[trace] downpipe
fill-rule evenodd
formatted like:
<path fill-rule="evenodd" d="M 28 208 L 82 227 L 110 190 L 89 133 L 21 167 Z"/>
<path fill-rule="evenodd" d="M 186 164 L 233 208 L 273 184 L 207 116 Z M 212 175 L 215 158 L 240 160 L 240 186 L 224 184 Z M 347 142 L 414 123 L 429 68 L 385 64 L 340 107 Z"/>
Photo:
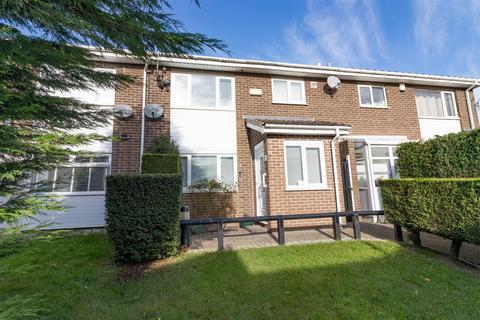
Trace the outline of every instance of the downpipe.
<path fill-rule="evenodd" d="M 147 90 L 147 72 L 149 64 L 149 62 L 147 61 L 144 68 L 143 75 L 143 89 L 142 102 L 141 121 L 141 125 L 140 146 L 140 150 L 139 173 L 141 173 L 142 161 L 144 150 L 145 125 L 145 118 L 144 113 L 146 104 Z"/>
<path fill-rule="evenodd" d="M 475 128 L 475 124 L 472 109 L 471 102 L 470 98 L 469 91 L 479 87 L 479 83 L 477 82 L 475 82 L 469 87 L 465 90 L 465 94 L 466 98 L 468 111 L 469 115 L 469 120 L 471 129 L 473 129 Z"/>
<path fill-rule="evenodd" d="M 336 134 L 334 138 L 332 139 L 331 144 L 332 165 L 333 169 L 334 179 L 335 197 L 336 205 L 336 211 L 339 212 L 341 211 L 340 204 L 339 192 L 338 179 L 337 167 L 336 158 L 336 144 L 339 140 L 340 136 L 339 128 L 336 128 Z"/>

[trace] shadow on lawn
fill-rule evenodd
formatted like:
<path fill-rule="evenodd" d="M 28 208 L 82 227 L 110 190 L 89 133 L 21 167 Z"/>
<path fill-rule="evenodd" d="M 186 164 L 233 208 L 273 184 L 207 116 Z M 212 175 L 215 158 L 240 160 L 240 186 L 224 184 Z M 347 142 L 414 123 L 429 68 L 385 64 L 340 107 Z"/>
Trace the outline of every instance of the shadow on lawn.
<path fill-rule="evenodd" d="M 158 270 L 151 270 L 141 279 L 122 286 L 123 296 L 114 298 L 119 307 L 118 314 L 128 318 L 135 318 L 130 309 L 141 310 L 143 318 L 239 319 L 383 318 L 479 318 L 480 314 L 477 303 L 480 296 L 480 281 L 437 262 L 407 251 L 396 245 L 371 242 L 357 242 L 352 245 L 334 243 L 303 247 L 298 246 L 189 255 L 170 265 L 164 265 Z M 102 314 L 102 318 L 110 318 L 111 314 Z"/>

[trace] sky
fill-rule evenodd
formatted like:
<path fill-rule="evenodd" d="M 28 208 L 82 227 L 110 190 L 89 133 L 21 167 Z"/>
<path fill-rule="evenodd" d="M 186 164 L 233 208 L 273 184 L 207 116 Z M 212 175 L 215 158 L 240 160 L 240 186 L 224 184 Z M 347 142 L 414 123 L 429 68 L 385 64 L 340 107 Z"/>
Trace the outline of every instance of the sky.
<path fill-rule="evenodd" d="M 329 65 L 333 66 L 434 74 L 480 77 L 480 54 L 478 54 L 480 41 L 480 0 L 389 0 L 350 0 L 328 1 L 300 0 L 200 0 L 200 9 L 190 0 L 171 1 L 176 18 L 182 21 L 188 31 L 201 33 L 225 41 L 232 53 L 232 57 L 297 63 Z M 225 54 L 206 51 L 206 55 L 226 56 Z"/>

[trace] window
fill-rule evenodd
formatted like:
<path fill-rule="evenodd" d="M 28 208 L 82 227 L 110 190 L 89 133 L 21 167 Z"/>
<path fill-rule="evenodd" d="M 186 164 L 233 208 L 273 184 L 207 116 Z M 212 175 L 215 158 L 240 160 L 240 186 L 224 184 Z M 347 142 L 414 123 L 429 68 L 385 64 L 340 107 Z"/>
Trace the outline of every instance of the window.
<path fill-rule="evenodd" d="M 457 117 L 454 93 L 452 92 L 439 91 L 425 90 L 416 90 L 416 99 L 417 109 L 419 117 L 434 117 L 438 118 Z"/>
<path fill-rule="evenodd" d="M 387 104 L 386 97 L 385 88 L 380 86 L 360 85 L 358 87 L 360 103 L 361 108 L 362 107 L 383 108 L 387 108 Z"/>
<path fill-rule="evenodd" d="M 272 79 L 272 91 L 273 103 L 299 104 L 306 104 L 305 97 L 304 81 L 290 80 Z"/>
<path fill-rule="evenodd" d="M 397 162 L 398 158 L 396 154 L 396 146 L 371 146 L 371 156 L 373 176 L 374 180 L 375 200 L 379 209 L 383 207 L 379 181 L 383 179 L 397 178 L 399 177 L 398 173 Z"/>
<path fill-rule="evenodd" d="M 286 179 L 287 190 L 292 190 L 321 189 L 327 187 L 326 179 L 325 160 L 323 142 L 313 141 L 285 141 L 285 157 Z"/>
<path fill-rule="evenodd" d="M 197 108 L 234 108 L 234 78 L 220 77 L 208 75 L 194 74 L 172 74 L 171 102 L 172 107 Z"/>
<path fill-rule="evenodd" d="M 371 146 L 371 154 L 375 184 L 377 187 L 379 186 L 378 181 L 381 179 L 398 178 L 398 172 L 396 164 L 398 158 L 396 154 L 396 146 Z"/>
<path fill-rule="evenodd" d="M 53 169 L 47 172 L 34 174 L 31 179 L 31 183 L 41 183 L 45 185 L 40 189 L 46 192 L 67 193 L 100 192 L 105 192 L 105 177 L 109 174 L 110 168 L 110 157 L 106 155 L 102 155 L 94 158 L 78 158 L 65 166 Z"/>
<path fill-rule="evenodd" d="M 203 180 L 216 180 L 221 181 L 227 185 L 234 186 L 236 181 L 235 168 L 235 156 L 231 155 L 182 155 L 181 160 L 183 179 L 183 185 L 184 189 L 191 185 L 193 183 Z"/>

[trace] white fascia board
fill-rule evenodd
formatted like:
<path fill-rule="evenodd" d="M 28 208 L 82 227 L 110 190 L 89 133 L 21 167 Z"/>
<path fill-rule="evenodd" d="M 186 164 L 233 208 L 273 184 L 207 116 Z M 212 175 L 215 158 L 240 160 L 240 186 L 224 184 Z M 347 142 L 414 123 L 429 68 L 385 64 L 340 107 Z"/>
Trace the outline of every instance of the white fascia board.
<path fill-rule="evenodd" d="M 263 133 L 270 134 L 274 134 L 297 135 L 306 135 L 329 136 L 335 136 L 338 132 L 334 129 L 324 128 L 326 129 L 293 129 L 279 128 L 281 129 L 275 128 L 266 128 Z M 346 130 L 339 130 L 339 134 L 342 135 L 348 135 L 350 131 Z"/>
<path fill-rule="evenodd" d="M 265 129 L 263 127 L 254 125 L 255 124 L 247 123 L 246 124 L 247 127 L 252 129 L 262 134 L 265 133 Z"/>
<path fill-rule="evenodd" d="M 313 126 L 291 125 L 280 125 L 280 127 L 272 127 L 276 125 L 271 124 L 264 127 L 255 125 L 250 123 L 246 123 L 246 126 L 262 134 L 274 134 L 297 135 L 309 135 L 328 136 L 332 136 L 336 135 L 338 129 L 340 135 L 348 135 L 351 128 L 342 126 Z"/>
<path fill-rule="evenodd" d="M 266 123 L 265 128 L 270 129 L 268 128 L 287 129 L 331 129 L 335 130 L 336 129 L 345 130 L 349 130 L 352 128 L 349 126 L 337 126 L 317 125 L 298 125 L 278 124 L 267 124 Z"/>
<path fill-rule="evenodd" d="M 375 145 L 390 144 L 394 145 L 410 141 L 414 141 L 408 139 L 407 136 L 367 136 L 369 135 L 362 136 L 356 135 L 352 135 L 350 136 L 344 137 L 343 140 L 351 140 L 357 142 L 361 142 Z"/>
<path fill-rule="evenodd" d="M 331 75 L 335 75 L 341 79 L 370 82 L 403 83 L 421 85 L 467 88 L 476 82 L 480 82 L 480 79 L 408 73 L 358 69 L 333 67 L 271 62 L 239 59 L 233 59 L 210 57 L 192 56 L 188 58 L 177 58 L 161 56 L 157 57 L 152 55 L 151 61 L 158 60 L 164 66 L 176 68 L 183 68 L 216 71 L 260 73 L 278 75 L 305 77 L 327 77 Z M 110 62 L 127 63 L 144 63 L 139 60 L 131 56 L 114 54 L 106 52 L 95 51 L 91 52 L 98 57 L 98 60 Z"/>

